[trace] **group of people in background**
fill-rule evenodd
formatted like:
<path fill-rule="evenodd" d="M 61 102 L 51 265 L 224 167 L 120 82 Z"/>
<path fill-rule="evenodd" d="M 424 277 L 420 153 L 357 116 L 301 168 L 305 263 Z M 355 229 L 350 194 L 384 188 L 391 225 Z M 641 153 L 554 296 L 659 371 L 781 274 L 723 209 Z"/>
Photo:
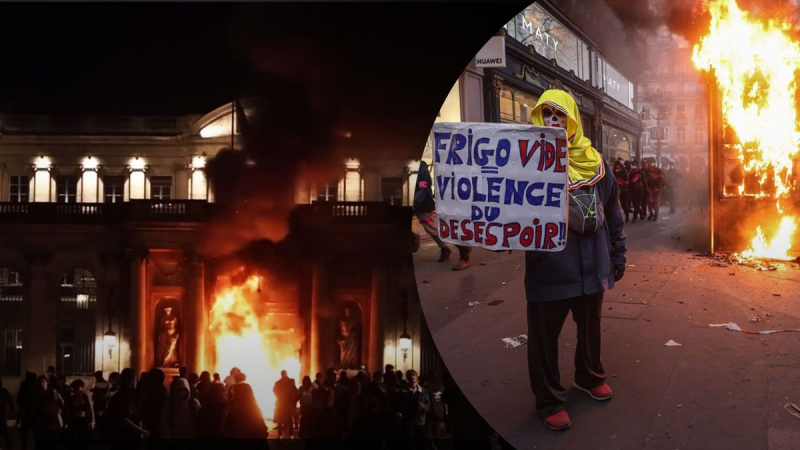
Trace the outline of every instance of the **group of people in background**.
<path fill-rule="evenodd" d="M 640 167 L 639 160 L 624 161 L 619 157 L 614 164 L 613 171 L 619 188 L 621 205 L 625 214 L 625 221 L 635 223 L 639 220 L 657 221 L 662 201 L 670 205 L 669 213 L 675 213 L 678 205 L 682 205 L 690 209 L 697 207 L 703 209 L 705 202 L 705 191 L 707 183 L 705 169 L 693 166 L 686 168 L 679 168 L 671 161 L 667 170 L 663 172 L 652 159 L 643 159 Z"/>
<path fill-rule="evenodd" d="M 235 367 L 223 381 L 217 373 L 188 374 L 184 366 L 168 383 L 162 370 L 154 368 L 137 376 L 130 367 L 110 374 L 108 381 L 98 370 L 93 386 L 87 390 L 83 379 L 76 379 L 68 384 L 65 376 L 57 374 L 51 366 L 43 376 L 28 372 L 20 385 L 16 401 L 0 381 L 0 437 L 6 450 L 13 447 L 6 420 L 15 414 L 22 450 L 27 449 L 32 437 L 37 444 L 68 439 L 87 439 L 100 438 L 134 443 L 146 439 L 267 439 L 270 434 L 250 383 L 245 374 Z M 445 388 L 436 374 L 423 381 L 413 369 L 404 373 L 387 364 L 384 371 L 337 371 L 332 368 L 316 375 L 315 380 L 304 377 L 300 386 L 284 370 L 273 388 L 276 406 L 273 416 L 278 437 L 321 438 L 442 438 L 446 412 Z"/>

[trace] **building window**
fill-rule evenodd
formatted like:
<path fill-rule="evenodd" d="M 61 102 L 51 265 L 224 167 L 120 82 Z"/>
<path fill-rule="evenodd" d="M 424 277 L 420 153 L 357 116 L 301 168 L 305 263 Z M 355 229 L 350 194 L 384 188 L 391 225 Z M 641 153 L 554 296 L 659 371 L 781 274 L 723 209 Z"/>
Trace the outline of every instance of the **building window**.
<path fill-rule="evenodd" d="M 696 104 L 694 114 L 695 118 L 701 118 L 703 115 L 703 109 L 702 104 Z"/>
<path fill-rule="evenodd" d="M 124 185 L 125 181 L 123 177 L 110 176 L 103 178 L 103 183 L 104 203 L 119 203 L 124 201 Z"/>
<path fill-rule="evenodd" d="M 677 119 L 680 120 L 686 120 L 685 107 L 684 105 L 677 105 Z"/>
<path fill-rule="evenodd" d="M 669 129 L 668 127 L 664 127 L 664 141 L 668 141 L 669 139 Z"/>
<path fill-rule="evenodd" d="M 317 201 L 329 201 L 333 202 L 338 200 L 338 182 L 335 181 L 333 182 L 326 183 L 317 187 Z"/>
<path fill-rule="evenodd" d="M 75 203 L 77 200 L 77 177 L 73 176 L 59 176 L 57 182 L 57 201 L 60 203 Z"/>
<path fill-rule="evenodd" d="M 152 199 L 164 200 L 168 200 L 172 198 L 171 194 L 172 190 L 172 176 L 154 176 L 150 178 L 151 194 Z"/>
<path fill-rule="evenodd" d="M 694 131 L 694 140 L 695 144 L 703 144 L 703 132 L 701 128 L 695 128 Z"/>
<path fill-rule="evenodd" d="M 29 189 L 30 184 L 28 176 L 10 176 L 10 196 L 9 201 L 13 203 L 27 203 L 29 200 Z"/>
<path fill-rule="evenodd" d="M 685 143 L 685 128 L 681 127 L 678 127 L 676 133 L 677 141 L 680 145 Z"/>
<path fill-rule="evenodd" d="M 383 201 L 392 204 L 402 204 L 402 197 L 403 179 L 399 177 L 396 178 L 393 177 L 389 178 L 381 178 L 381 193 Z"/>
<path fill-rule="evenodd" d="M 360 162 L 356 159 L 350 159 L 345 164 L 346 169 L 344 177 L 342 181 L 342 191 L 344 195 L 344 201 L 363 201 L 363 182 L 360 169 Z"/>
<path fill-rule="evenodd" d="M 500 92 L 500 118 L 502 123 L 513 123 L 530 124 L 530 115 L 538 100 L 538 98 L 507 87 Z"/>
<path fill-rule="evenodd" d="M 22 331 L 24 287 L 19 272 L 8 268 L 0 267 L 0 375 L 7 376 L 21 375 L 21 366 L 23 346 Z"/>
<path fill-rule="evenodd" d="M 507 89 L 502 89 L 500 93 L 499 99 L 500 105 L 500 118 L 501 122 L 506 123 L 515 123 L 516 121 L 514 116 L 513 99 L 513 94 L 511 90 Z"/>
<path fill-rule="evenodd" d="M 70 270 L 62 274 L 59 280 L 59 287 L 60 297 L 57 310 L 58 318 L 57 340 L 56 344 L 57 368 L 58 373 L 68 376 L 84 376 L 93 374 L 95 370 L 95 345 L 97 338 L 95 311 L 97 286 L 95 279 L 89 271 L 80 268 Z"/>

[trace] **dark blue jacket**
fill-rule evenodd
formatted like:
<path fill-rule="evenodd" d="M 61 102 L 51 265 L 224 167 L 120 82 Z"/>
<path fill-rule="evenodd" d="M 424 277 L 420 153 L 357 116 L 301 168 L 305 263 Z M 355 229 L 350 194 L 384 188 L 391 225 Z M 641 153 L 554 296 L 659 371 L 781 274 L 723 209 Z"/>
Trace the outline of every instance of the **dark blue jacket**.
<path fill-rule="evenodd" d="M 566 299 L 603 292 L 614 287 L 614 265 L 626 264 L 626 236 L 622 211 L 619 201 L 618 187 L 611 168 L 604 162 L 606 166 L 606 174 L 597 185 L 597 190 L 605 215 L 604 225 L 595 233 L 582 235 L 568 230 L 567 245 L 561 252 L 526 252 L 525 290 L 527 301 L 540 302 Z"/>

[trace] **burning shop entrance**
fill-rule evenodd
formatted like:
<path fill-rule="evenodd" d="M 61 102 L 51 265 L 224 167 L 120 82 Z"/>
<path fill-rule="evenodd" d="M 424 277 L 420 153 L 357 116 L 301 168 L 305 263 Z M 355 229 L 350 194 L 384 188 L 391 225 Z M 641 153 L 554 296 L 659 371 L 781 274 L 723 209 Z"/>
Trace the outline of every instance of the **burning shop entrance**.
<path fill-rule="evenodd" d="M 755 19 L 739 8 L 734 0 L 715 0 L 708 3 L 711 21 L 708 33 L 694 46 L 693 61 L 698 68 L 707 72 L 709 98 L 711 211 L 712 252 L 731 252 L 740 262 L 758 259 L 790 260 L 797 256 L 800 195 L 798 188 L 800 133 L 797 120 L 798 98 L 798 75 L 800 71 L 800 45 L 789 33 L 789 24 Z"/>

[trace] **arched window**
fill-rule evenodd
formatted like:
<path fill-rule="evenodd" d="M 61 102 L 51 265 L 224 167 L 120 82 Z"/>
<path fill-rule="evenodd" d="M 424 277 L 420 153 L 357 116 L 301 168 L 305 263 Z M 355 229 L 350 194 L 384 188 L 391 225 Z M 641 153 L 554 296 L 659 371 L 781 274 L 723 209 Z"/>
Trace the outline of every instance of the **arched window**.
<path fill-rule="evenodd" d="M 56 350 L 58 373 L 68 376 L 80 376 L 93 374 L 95 370 L 96 321 L 95 312 L 97 287 L 95 277 L 87 270 L 79 268 L 66 271 L 59 278 L 58 324 Z"/>
<path fill-rule="evenodd" d="M 9 268 L 0 267 L 0 333 L 0 375 L 14 376 L 21 374 L 21 357 L 23 348 L 22 333 L 22 328 L 24 288 L 19 272 Z"/>

